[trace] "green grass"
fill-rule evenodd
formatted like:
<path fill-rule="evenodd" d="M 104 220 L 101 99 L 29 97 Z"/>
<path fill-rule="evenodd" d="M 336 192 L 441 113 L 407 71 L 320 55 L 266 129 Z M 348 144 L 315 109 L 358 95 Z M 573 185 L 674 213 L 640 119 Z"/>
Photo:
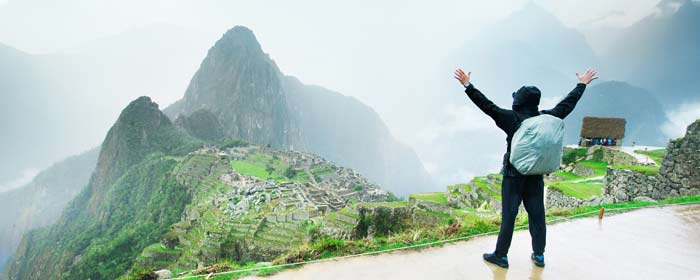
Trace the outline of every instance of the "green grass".
<path fill-rule="evenodd" d="M 666 152 L 666 149 L 658 149 L 649 151 L 641 150 L 636 150 L 633 152 L 640 154 L 645 155 L 652 159 L 656 164 L 661 165 L 662 163 L 663 158 Z"/>
<path fill-rule="evenodd" d="M 369 208 L 378 207 L 388 207 L 392 208 L 403 207 L 407 207 L 409 202 L 405 201 L 396 201 L 394 202 L 359 202 L 358 201 L 357 206 L 367 207 Z"/>
<path fill-rule="evenodd" d="M 451 185 L 447 187 L 450 192 L 450 193 L 454 193 L 458 192 L 459 187 L 460 188 L 464 190 L 465 190 L 466 193 L 471 192 L 471 188 L 469 185 L 465 184 L 458 184 L 454 185 Z"/>
<path fill-rule="evenodd" d="M 486 177 L 477 176 L 472 180 L 473 184 L 475 187 L 480 189 L 488 194 L 492 197 L 498 200 L 501 200 L 501 195 L 500 193 L 489 188 L 489 184 Z M 494 184 L 493 187 L 499 190 L 501 189 L 501 185 L 499 184 Z"/>
<path fill-rule="evenodd" d="M 595 196 L 600 196 L 602 188 L 602 180 L 589 180 L 575 183 L 567 181 L 557 182 L 551 183 L 548 187 L 557 189 L 561 191 L 566 195 L 578 198 L 583 200 L 587 200 Z"/>
<path fill-rule="evenodd" d="M 278 174 L 271 174 L 266 171 L 264 166 L 260 166 L 249 162 L 243 161 L 231 161 L 231 165 L 235 171 L 239 173 L 256 177 L 262 179 L 270 179 L 279 178 Z"/>
<path fill-rule="evenodd" d="M 587 148 L 578 148 L 574 149 L 572 148 L 568 148 L 564 148 L 563 156 L 562 160 L 563 164 L 567 165 L 574 162 L 579 159 L 587 157 L 586 156 Z"/>
<path fill-rule="evenodd" d="M 658 166 L 636 165 L 615 165 L 614 168 L 628 170 L 643 174 L 643 175 L 650 176 L 654 176 L 658 174 L 660 169 Z"/>
<path fill-rule="evenodd" d="M 183 251 L 182 250 L 177 248 L 170 249 L 163 247 L 160 243 L 156 243 L 149 246 L 144 249 L 144 252 L 153 252 L 171 254 L 179 254 Z"/>
<path fill-rule="evenodd" d="M 571 172 L 566 171 L 562 170 L 557 170 L 559 171 L 554 172 L 555 175 L 562 178 L 566 180 L 574 180 L 583 179 L 584 177 L 578 175 Z"/>
<path fill-rule="evenodd" d="M 500 223 L 498 217 L 490 218 L 484 218 L 478 217 L 471 213 L 467 213 L 460 217 L 463 225 L 456 234 L 448 237 L 444 232 L 444 227 L 434 227 L 395 233 L 390 236 L 372 239 L 348 240 L 341 242 L 332 242 L 333 246 L 323 245 L 329 241 L 319 240 L 307 245 L 303 245 L 282 256 L 272 263 L 276 264 L 286 264 L 290 256 L 298 256 L 292 261 L 323 259 L 363 253 L 375 252 L 412 245 L 420 245 L 450 238 L 467 238 L 477 234 L 494 233 L 498 230 Z M 686 203 L 700 203 L 700 196 L 687 197 L 668 199 L 655 202 L 630 202 L 615 204 L 606 204 L 602 205 L 605 209 L 619 211 L 632 210 L 639 207 Z M 563 209 L 547 212 L 547 223 L 559 222 L 565 217 L 582 218 L 596 215 L 601 207 L 595 206 L 584 206 L 574 209 Z M 262 275 L 268 275 L 292 268 L 297 268 L 301 265 L 292 265 L 287 267 L 263 268 L 257 271 L 249 271 L 219 276 L 212 279 L 229 279 L 253 274 Z M 518 230 L 525 229 L 519 227 L 527 225 L 527 216 L 519 214 L 516 223 Z M 245 265 L 233 265 L 232 270 L 256 267 L 254 263 L 249 263 Z M 438 243 L 414 248 L 417 249 L 429 247 L 441 246 L 447 243 Z M 201 275 L 201 280 L 207 275 Z"/>
<path fill-rule="evenodd" d="M 311 181 L 308 174 L 302 170 L 296 170 L 293 173 L 293 177 L 289 178 L 285 174 L 289 166 L 284 164 L 280 159 L 276 159 L 264 154 L 256 153 L 252 153 L 244 160 L 239 160 L 231 161 L 231 167 L 239 173 L 256 177 L 265 180 L 271 179 L 277 182 L 309 182 Z M 320 171 L 326 172 L 324 169 Z"/>
<path fill-rule="evenodd" d="M 586 160 L 584 161 L 577 162 L 583 166 L 593 169 L 594 175 L 595 176 L 601 176 L 605 175 L 608 163 L 604 161 L 599 161 Z"/>
<path fill-rule="evenodd" d="M 429 192 L 425 193 L 418 193 L 412 194 L 408 197 L 418 200 L 421 200 L 434 202 L 443 204 L 447 204 L 447 200 L 446 196 L 444 192 Z"/>

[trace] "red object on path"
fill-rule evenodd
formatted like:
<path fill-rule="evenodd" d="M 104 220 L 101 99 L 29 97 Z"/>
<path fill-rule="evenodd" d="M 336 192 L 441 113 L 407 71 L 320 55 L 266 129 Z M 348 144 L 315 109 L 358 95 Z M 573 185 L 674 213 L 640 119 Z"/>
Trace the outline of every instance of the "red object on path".
<path fill-rule="evenodd" d="M 601 206 L 600 211 L 598 216 L 599 220 L 602 220 L 604 213 L 604 208 L 602 207 Z"/>

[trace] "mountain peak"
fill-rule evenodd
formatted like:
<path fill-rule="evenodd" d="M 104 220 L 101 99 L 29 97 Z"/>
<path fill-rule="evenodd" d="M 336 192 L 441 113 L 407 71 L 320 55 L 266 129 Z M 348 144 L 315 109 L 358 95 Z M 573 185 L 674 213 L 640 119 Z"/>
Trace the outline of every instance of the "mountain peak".
<path fill-rule="evenodd" d="M 224 33 L 221 39 L 217 41 L 210 51 L 213 50 L 221 50 L 226 52 L 237 51 L 256 52 L 254 53 L 263 54 L 262 49 L 257 39 L 252 30 L 246 27 L 242 26 L 235 26 Z"/>
<path fill-rule="evenodd" d="M 563 26 L 560 20 L 553 14 L 549 11 L 544 8 L 533 1 L 528 1 L 519 9 L 514 12 L 508 17 L 508 21 L 518 24 L 528 23 L 532 24 L 535 23 L 540 25 L 543 24 L 552 24 L 555 26 Z"/>
<path fill-rule="evenodd" d="M 192 79 L 183 99 L 173 113 L 174 120 L 181 115 L 187 117 L 202 109 L 208 110 L 211 115 L 209 119 L 218 119 L 226 136 L 262 145 L 285 146 L 295 139 L 295 129 L 291 125 L 287 110 L 286 101 L 280 78 L 282 74 L 275 64 L 263 50 L 251 30 L 242 26 L 236 26 L 226 32 L 210 50 Z"/>
<path fill-rule="evenodd" d="M 91 179 L 90 190 L 92 194 L 90 205 L 93 210 L 98 205 L 109 186 L 131 166 L 139 162 L 151 153 L 158 152 L 168 153 L 184 146 L 190 139 L 183 133 L 179 132 L 169 119 L 158 109 L 158 105 L 146 96 L 141 96 L 133 101 L 124 108 L 116 122 L 110 129 L 102 145 L 96 169 Z"/>

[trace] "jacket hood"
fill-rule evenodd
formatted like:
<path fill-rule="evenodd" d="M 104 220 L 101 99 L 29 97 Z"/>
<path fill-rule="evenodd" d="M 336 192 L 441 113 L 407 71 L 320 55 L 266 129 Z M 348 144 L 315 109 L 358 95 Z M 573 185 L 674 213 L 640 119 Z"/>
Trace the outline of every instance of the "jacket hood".
<path fill-rule="evenodd" d="M 515 111 L 538 111 L 538 107 L 540 100 L 541 94 L 540 90 L 536 87 L 532 86 L 523 86 L 517 91 L 513 93 L 513 100 L 512 109 Z"/>

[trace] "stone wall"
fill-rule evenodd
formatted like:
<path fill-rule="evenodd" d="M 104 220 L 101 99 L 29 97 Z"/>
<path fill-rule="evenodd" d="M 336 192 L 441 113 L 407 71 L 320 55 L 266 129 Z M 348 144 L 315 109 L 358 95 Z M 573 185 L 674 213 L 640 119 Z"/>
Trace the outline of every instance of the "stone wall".
<path fill-rule="evenodd" d="M 668 144 L 666 154 L 663 160 L 659 175 L 667 179 L 669 184 L 680 185 L 690 192 L 695 193 L 700 189 L 700 119 L 689 126 L 684 137 L 673 140 Z"/>
<path fill-rule="evenodd" d="M 560 190 L 553 188 L 546 188 L 546 209 L 555 208 L 575 208 L 581 206 L 583 202 L 583 200 L 570 196 L 563 194 Z"/>
<path fill-rule="evenodd" d="M 615 203 L 625 202 L 635 200 L 641 200 L 645 197 L 657 200 L 666 198 L 670 196 L 678 196 L 678 192 L 673 193 L 673 189 L 668 189 L 661 183 L 662 179 L 657 176 L 647 176 L 640 173 L 628 170 L 624 170 L 608 167 L 604 179 L 602 193 L 603 196 L 611 196 Z"/>
<path fill-rule="evenodd" d="M 564 209 L 575 208 L 581 206 L 597 206 L 602 204 L 606 204 L 613 203 L 613 197 L 609 196 L 603 196 L 599 197 L 595 196 L 588 200 L 584 200 L 567 195 L 563 193 L 559 190 L 555 188 L 549 188 L 549 186 L 546 190 L 545 205 L 547 209 L 551 209 L 556 208 Z"/>
<path fill-rule="evenodd" d="M 700 119 L 688 127 L 685 137 L 673 140 L 668 145 L 658 176 L 647 176 L 633 171 L 608 168 L 604 179 L 603 196 L 610 196 L 614 198 L 614 202 L 623 202 L 635 200 L 656 200 L 684 196 L 700 195 Z"/>

